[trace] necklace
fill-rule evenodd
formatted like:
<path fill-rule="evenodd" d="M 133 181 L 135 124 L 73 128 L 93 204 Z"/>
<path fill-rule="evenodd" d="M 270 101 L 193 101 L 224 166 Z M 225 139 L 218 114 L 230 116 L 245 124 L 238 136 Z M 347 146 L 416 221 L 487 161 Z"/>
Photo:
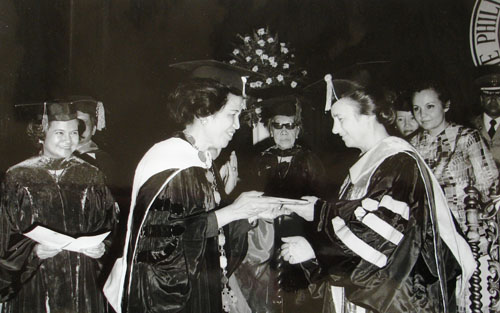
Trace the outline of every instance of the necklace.
<path fill-rule="evenodd" d="M 234 293 L 230 288 L 228 284 L 229 280 L 227 276 L 227 263 L 228 263 L 224 247 L 226 241 L 223 228 L 221 227 L 218 231 L 218 237 L 217 239 L 219 255 L 219 263 L 221 270 L 222 277 L 221 278 L 222 291 L 221 292 L 222 303 L 224 312 L 230 312 L 230 306 L 236 303 L 237 299 Z M 217 205 L 220 203 L 221 198 L 218 189 L 215 177 L 214 167 L 212 165 L 207 172 L 207 179 L 210 183 L 214 195 L 214 199 Z"/>

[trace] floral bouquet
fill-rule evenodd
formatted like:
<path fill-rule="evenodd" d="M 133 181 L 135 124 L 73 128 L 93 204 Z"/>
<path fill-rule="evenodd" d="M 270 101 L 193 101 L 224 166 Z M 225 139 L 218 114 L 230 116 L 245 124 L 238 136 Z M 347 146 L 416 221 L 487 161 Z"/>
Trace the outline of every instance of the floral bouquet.
<path fill-rule="evenodd" d="M 277 34 L 271 34 L 268 28 L 261 28 L 249 35 L 242 36 L 238 34 L 239 43 L 234 46 L 229 63 L 252 71 L 264 75 L 265 79 L 259 78 L 249 77 L 247 84 L 248 89 L 262 89 L 275 86 L 287 86 L 294 88 L 304 83 L 307 73 L 304 69 L 297 67 L 293 50 L 284 42 L 280 42 Z M 260 108 L 258 104 L 259 98 L 253 101 L 249 101 L 246 113 L 243 118 L 250 125 L 255 125 L 260 119 Z"/>

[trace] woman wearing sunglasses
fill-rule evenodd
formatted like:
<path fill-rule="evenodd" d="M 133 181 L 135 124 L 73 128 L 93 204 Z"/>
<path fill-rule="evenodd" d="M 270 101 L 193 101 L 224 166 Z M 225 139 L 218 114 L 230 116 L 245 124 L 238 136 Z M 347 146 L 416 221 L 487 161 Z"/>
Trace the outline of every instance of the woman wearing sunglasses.
<path fill-rule="evenodd" d="M 272 146 L 263 151 L 256 159 L 253 183 L 255 183 L 254 190 L 263 190 L 265 195 L 286 198 L 299 199 L 303 196 L 311 194 L 318 195 L 324 171 L 322 163 L 314 153 L 298 144 L 297 140 L 302 131 L 300 98 L 289 90 L 277 88 L 267 91 L 267 97 L 260 104 L 262 108 L 262 116 L 267 126 L 273 142 Z M 279 245 L 283 236 L 294 236 L 303 235 L 306 230 L 304 220 L 295 215 L 267 221 L 261 219 L 249 235 L 249 251 L 243 265 L 238 271 L 243 272 L 246 265 L 251 277 L 244 276 L 247 283 L 243 288 L 253 312 L 313 312 L 317 311 L 307 287 L 308 283 L 300 267 L 296 265 L 283 264 L 279 257 Z"/>

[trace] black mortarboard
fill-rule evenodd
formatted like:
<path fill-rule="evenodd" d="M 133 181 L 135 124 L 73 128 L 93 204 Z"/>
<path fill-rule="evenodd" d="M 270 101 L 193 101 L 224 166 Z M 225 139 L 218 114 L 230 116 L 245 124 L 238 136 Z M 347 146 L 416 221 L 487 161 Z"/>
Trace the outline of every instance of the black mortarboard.
<path fill-rule="evenodd" d="M 241 91 L 244 96 L 245 94 L 245 84 L 246 80 L 244 77 L 254 76 L 263 77 L 263 75 L 231 64 L 215 60 L 196 60 L 192 61 L 189 61 L 172 64 L 169 66 L 191 72 L 191 77 L 196 78 L 208 78 L 213 79 L 223 84 Z"/>
<path fill-rule="evenodd" d="M 309 95 L 315 95 L 322 94 L 326 99 L 324 108 L 325 112 L 330 110 L 333 103 L 342 98 L 348 96 L 356 91 L 364 88 L 365 87 L 356 82 L 350 80 L 344 79 L 332 79 L 332 75 L 326 74 L 324 78 L 313 83 L 305 87 L 303 93 L 305 97 L 309 97 Z"/>
<path fill-rule="evenodd" d="M 251 90 L 250 94 L 254 100 L 259 102 L 254 103 L 254 107 L 260 107 L 262 112 L 262 118 L 265 120 L 277 115 L 294 116 L 301 113 L 300 100 L 300 91 L 295 88 L 293 88 L 286 86 L 273 86 L 271 87 Z"/>
<path fill-rule="evenodd" d="M 15 106 L 21 116 L 25 116 L 29 118 L 29 119 L 41 121 L 45 130 L 48 126 L 48 122 L 53 121 L 67 121 L 72 120 L 77 118 L 77 112 L 76 105 L 70 101 L 64 100 L 56 100 L 40 103 L 16 104 Z"/>
<path fill-rule="evenodd" d="M 96 121 L 96 129 L 100 131 L 105 127 L 105 112 L 103 103 L 89 96 L 71 96 L 67 99 L 76 105 L 77 111 L 83 112 L 95 117 Z"/>
<path fill-rule="evenodd" d="M 480 87 L 481 91 L 487 93 L 500 93 L 500 65 L 483 65 L 478 68 L 478 74 L 475 80 L 475 84 Z"/>
<path fill-rule="evenodd" d="M 334 72 L 334 79 L 340 79 L 349 80 L 363 86 L 367 86 L 380 79 L 386 80 L 393 76 L 391 72 L 392 67 L 392 63 L 388 61 L 383 60 L 374 61 L 360 62 L 354 64 L 340 69 Z"/>

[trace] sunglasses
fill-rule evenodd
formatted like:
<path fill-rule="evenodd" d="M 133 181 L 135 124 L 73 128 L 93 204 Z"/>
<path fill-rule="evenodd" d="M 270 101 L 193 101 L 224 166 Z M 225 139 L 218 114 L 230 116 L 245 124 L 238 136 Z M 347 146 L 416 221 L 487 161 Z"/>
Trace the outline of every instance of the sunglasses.
<path fill-rule="evenodd" d="M 283 129 L 284 126 L 287 130 L 292 130 L 296 128 L 297 126 L 297 124 L 293 123 L 286 123 L 282 124 L 274 122 L 271 123 L 271 124 L 274 129 Z"/>

